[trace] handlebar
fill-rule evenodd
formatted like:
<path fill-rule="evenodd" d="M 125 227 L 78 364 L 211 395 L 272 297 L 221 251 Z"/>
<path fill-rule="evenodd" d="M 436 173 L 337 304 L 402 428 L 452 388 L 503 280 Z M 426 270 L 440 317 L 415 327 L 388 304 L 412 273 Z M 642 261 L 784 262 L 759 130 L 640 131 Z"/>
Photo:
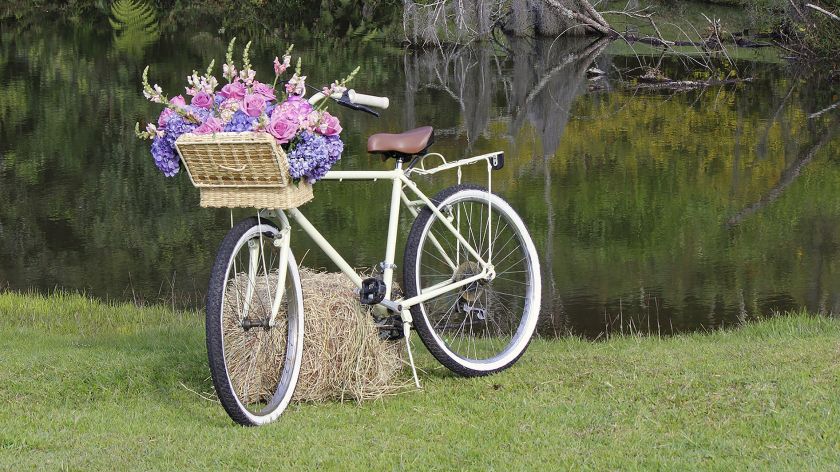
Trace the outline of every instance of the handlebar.
<path fill-rule="evenodd" d="M 389 106 L 389 101 L 388 97 L 380 97 L 358 93 L 351 89 L 347 91 L 350 101 L 355 104 L 369 106 L 383 109 L 387 109 Z"/>
<path fill-rule="evenodd" d="M 378 117 L 378 113 L 367 107 L 370 106 L 383 109 L 387 109 L 389 105 L 389 99 L 386 97 L 380 97 L 358 93 L 351 89 L 341 94 L 333 94 L 330 98 L 334 99 L 338 104 L 352 109 L 366 112 Z M 311 96 L 308 100 L 310 104 L 314 105 L 327 97 L 321 92 L 317 92 Z"/>

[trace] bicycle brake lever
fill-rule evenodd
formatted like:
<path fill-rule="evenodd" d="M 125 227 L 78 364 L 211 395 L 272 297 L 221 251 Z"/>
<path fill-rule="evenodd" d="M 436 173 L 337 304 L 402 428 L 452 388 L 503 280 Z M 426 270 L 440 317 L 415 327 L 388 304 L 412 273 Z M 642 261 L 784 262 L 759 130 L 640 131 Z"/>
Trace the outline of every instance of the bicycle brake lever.
<path fill-rule="evenodd" d="M 380 117 L 379 113 L 367 107 L 353 103 L 349 99 L 346 92 L 340 99 L 335 100 L 338 104 L 351 109 L 368 113 L 376 117 Z"/>

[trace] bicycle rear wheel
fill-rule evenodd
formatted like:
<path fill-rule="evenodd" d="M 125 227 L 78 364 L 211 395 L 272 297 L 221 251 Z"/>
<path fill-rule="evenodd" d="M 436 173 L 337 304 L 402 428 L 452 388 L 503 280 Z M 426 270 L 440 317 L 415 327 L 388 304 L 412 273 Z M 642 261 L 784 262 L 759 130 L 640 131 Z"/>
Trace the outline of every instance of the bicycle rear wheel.
<path fill-rule="evenodd" d="M 507 202 L 481 187 L 472 185 L 457 185 L 442 191 L 431 200 L 482 258 L 494 267 L 495 275 L 432 298 L 411 308 L 414 325 L 421 339 L 434 357 L 453 372 L 465 376 L 487 375 L 508 368 L 524 353 L 536 327 L 540 308 L 541 284 L 539 263 L 535 247 L 522 220 Z M 480 273 L 483 269 L 476 259 L 428 207 L 418 214 L 407 241 L 404 263 L 404 279 L 407 299 L 450 283 L 464 280 Z"/>
<path fill-rule="evenodd" d="M 241 221 L 230 230 L 222 242 L 212 270 L 208 291 L 206 313 L 206 327 L 208 358 L 214 386 L 218 397 L 226 411 L 233 420 L 242 425 L 262 425 L 277 419 L 291 400 L 300 370 L 303 344 L 303 300 L 300 280 L 296 263 L 290 250 L 286 267 L 280 267 L 281 249 L 273 243 L 281 234 L 277 227 L 266 220 L 253 217 Z M 286 271 L 283 297 L 273 327 L 268 324 L 278 287 L 280 270 Z"/>

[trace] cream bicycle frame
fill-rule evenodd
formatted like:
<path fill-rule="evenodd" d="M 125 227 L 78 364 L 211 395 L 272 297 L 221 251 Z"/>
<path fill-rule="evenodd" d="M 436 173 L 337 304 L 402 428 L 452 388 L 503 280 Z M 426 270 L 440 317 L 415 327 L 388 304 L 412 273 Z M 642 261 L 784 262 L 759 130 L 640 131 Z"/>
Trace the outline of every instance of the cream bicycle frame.
<path fill-rule="evenodd" d="M 430 299 L 480 280 L 495 277 L 494 269 L 460 233 L 458 229 L 417 186 L 409 177 L 412 172 L 421 175 L 433 174 L 440 171 L 458 168 L 460 181 L 460 167 L 483 161 L 487 162 L 488 176 L 492 170 L 492 163 L 502 152 L 495 152 L 451 162 L 446 162 L 432 169 L 426 169 L 422 165 L 407 171 L 403 169 L 403 161 L 398 159 L 394 170 L 386 171 L 329 171 L 322 180 L 335 181 L 369 181 L 390 180 L 392 184 L 388 229 L 382 277 L 386 287 L 385 299 L 378 304 L 401 315 L 404 321 L 410 322 L 409 308 Z M 423 290 L 419 295 L 406 299 L 391 300 L 401 202 L 415 217 L 419 212 L 416 207 L 427 207 L 453 235 L 461 248 L 461 244 L 482 268 L 480 273 L 458 281 L 450 279 Z M 358 287 L 362 287 L 362 278 L 297 207 L 289 210 L 274 210 L 269 213 L 279 218 L 281 234 L 281 259 L 288 254 L 290 243 L 290 216 L 338 268 Z M 285 282 L 281 277 L 278 281 L 270 324 L 274 323 L 282 294 L 281 288 Z M 430 240 L 452 268 L 454 274 L 457 264 L 443 250 L 434 235 L 430 235 Z M 410 200 L 405 192 L 406 187 L 419 200 Z M 488 211 L 488 225 L 493 223 Z M 492 255 L 492 248 L 488 248 L 487 255 Z"/>

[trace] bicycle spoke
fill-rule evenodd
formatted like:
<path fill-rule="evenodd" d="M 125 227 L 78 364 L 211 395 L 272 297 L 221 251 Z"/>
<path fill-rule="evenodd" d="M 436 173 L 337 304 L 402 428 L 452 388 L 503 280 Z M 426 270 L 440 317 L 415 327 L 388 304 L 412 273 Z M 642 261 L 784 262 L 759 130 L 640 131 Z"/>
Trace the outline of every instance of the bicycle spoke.
<path fill-rule="evenodd" d="M 456 226 L 459 233 L 480 258 L 494 265 L 495 275 L 491 281 L 476 281 L 422 303 L 421 307 L 430 323 L 430 328 L 439 335 L 446 346 L 455 354 L 466 359 L 489 359 L 506 351 L 515 337 L 526 309 L 531 283 L 527 255 L 522 245 L 518 230 L 494 204 L 490 206 L 485 198 L 450 203 L 446 208 L 458 218 Z M 454 276 L 440 254 L 427 240 L 420 249 L 417 279 L 423 281 L 418 288 L 430 287 L 451 278 L 456 282 L 479 272 L 482 268 L 466 244 L 459 242 L 453 233 L 435 218 L 431 218 L 427 235 L 433 235 L 450 258 L 459 263 Z"/>

